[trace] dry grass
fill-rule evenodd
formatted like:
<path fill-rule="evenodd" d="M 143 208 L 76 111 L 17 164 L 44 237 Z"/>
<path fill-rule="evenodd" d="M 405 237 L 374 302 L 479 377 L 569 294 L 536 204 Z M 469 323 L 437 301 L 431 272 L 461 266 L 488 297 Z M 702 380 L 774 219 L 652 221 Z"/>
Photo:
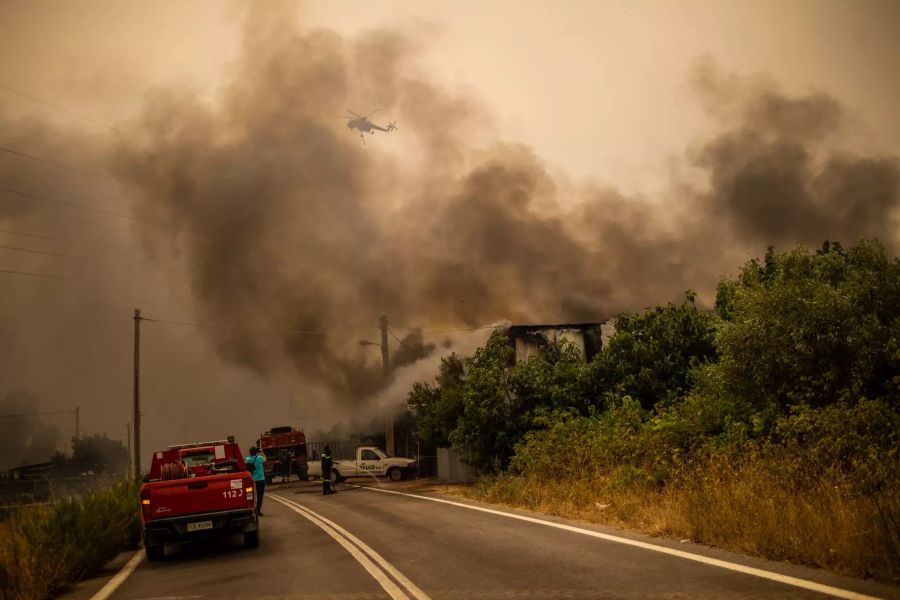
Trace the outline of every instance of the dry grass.
<path fill-rule="evenodd" d="M 562 481 L 523 475 L 503 475 L 454 492 L 474 499 L 513 506 L 553 515 L 636 530 L 649 534 L 690 540 L 773 560 L 784 560 L 828 569 L 853 576 L 870 577 L 893 583 L 900 581 L 900 489 L 895 488 L 864 496 L 848 492 L 845 482 L 821 482 L 807 489 L 796 489 L 767 470 L 750 465 L 738 470 L 724 469 L 659 489 L 642 485 L 623 486 L 601 478 Z"/>
<path fill-rule="evenodd" d="M 699 541 L 777 560 L 786 560 L 825 568 L 848 574 L 896 582 L 900 580 L 900 490 L 895 482 L 886 489 L 865 495 L 854 492 L 850 481 L 833 478 L 799 488 L 752 464 L 738 471 L 727 471 L 701 481 L 685 489 L 683 503 L 689 525 L 688 535 Z"/>
<path fill-rule="evenodd" d="M 136 544 L 140 535 L 136 485 L 124 482 L 78 497 L 61 498 L 51 505 L 24 508 L 9 515 L 0 524 L 0 600 L 43 600 L 64 586 L 85 576 L 98 569 L 115 556 L 123 546 Z"/>

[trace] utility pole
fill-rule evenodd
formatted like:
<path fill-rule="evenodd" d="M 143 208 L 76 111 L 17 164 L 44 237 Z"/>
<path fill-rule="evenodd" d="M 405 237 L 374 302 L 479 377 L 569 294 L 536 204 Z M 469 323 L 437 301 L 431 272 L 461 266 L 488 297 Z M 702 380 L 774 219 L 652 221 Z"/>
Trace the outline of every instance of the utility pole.
<path fill-rule="evenodd" d="M 140 420 L 141 416 L 140 407 L 140 324 L 142 319 L 140 309 L 136 308 L 134 312 L 134 372 L 133 409 L 134 437 L 134 477 L 139 483 L 142 478 L 141 473 L 140 454 Z"/>
<path fill-rule="evenodd" d="M 75 440 L 80 439 L 80 409 L 77 405 L 74 412 L 75 418 Z"/>
<path fill-rule="evenodd" d="M 388 341 L 388 320 L 387 316 L 380 317 L 381 341 L 381 348 L 383 364 L 383 373 L 386 383 L 390 375 L 391 368 Z M 394 438 L 394 421 L 393 414 L 388 413 L 385 418 L 385 443 L 387 454 L 395 455 Z"/>
<path fill-rule="evenodd" d="M 131 440 L 131 423 L 126 421 L 126 432 L 127 454 L 129 458 L 128 474 L 130 478 L 132 475 L 132 467 L 130 458 L 131 456 L 132 441 Z"/>
<path fill-rule="evenodd" d="M 388 341 L 388 320 L 387 316 L 383 316 L 380 318 L 381 338 L 381 348 L 383 363 L 383 373 L 386 379 L 389 376 L 391 368 Z"/>

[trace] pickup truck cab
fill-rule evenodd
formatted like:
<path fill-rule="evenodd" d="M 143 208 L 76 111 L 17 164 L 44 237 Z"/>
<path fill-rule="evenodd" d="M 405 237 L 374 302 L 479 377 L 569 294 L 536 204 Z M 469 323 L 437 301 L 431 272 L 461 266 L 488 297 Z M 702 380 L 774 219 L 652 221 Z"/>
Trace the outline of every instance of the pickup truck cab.
<path fill-rule="evenodd" d="M 339 482 L 349 477 L 371 477 L 386 476 L 393 481 L 398 481 L 409 476 L 416 462 L 414 459 L 395 457 L 391 457 L 375 446 L 364 446 L 356 448 L 356 458 L 352 460 L 336 460 L 332 461 L 331 477 L 332 481 Z"/>
<path fill-rule="evenodd" d="M 148 560 L 154 561 L 164 558 L 164 544 L 182 542 L 218 532 L 243 534 L 245 547 L 257 547 L 259 542 L 258 518 L 255 512 L 255 486 L 237 444 L 231 438 L 227 440 L 174 446 L 154 453 L 150 472 L 140 490 L 143 539 Z"/>

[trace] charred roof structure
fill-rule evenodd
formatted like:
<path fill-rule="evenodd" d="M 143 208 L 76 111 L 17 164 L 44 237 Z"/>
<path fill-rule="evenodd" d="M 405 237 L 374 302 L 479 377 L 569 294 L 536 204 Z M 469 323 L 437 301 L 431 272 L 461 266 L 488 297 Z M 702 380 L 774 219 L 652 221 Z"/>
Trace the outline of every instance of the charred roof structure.
<path fill-rule="evenodd" d="M 563 340 L 570 342 L 580 349 L 583 359 L 587 362 L 608 343 L 615 330 L 615 319 L 603 320 L 605 321 L 575 323 L 553 324 L 534 324 L 512 325 L 506 331 L 510 342 L 515 352 L 515 358 L 517 362 L 539 352 L 541 347 Z"/>

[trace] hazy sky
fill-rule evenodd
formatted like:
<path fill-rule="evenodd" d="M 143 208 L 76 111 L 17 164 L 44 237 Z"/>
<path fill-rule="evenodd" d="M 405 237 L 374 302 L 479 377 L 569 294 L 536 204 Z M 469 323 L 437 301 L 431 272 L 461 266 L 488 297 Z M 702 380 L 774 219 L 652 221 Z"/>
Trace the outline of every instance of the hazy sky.
<path fill-rule="evenodd" d="M 421 65 L 437 80 L 464 89 L 488 108 L 501 138 L 526 142 L 551 163 L 576 178 L 596 178 L 630 190 L 657 191 L 667 184 L 671 159 L 682 152 L 689 140 L 712 127 L 687 82 L 688 71 L 697 58 L 709 55 L 727 72 L 768 75 L 789 93 L 817 89 L 836 97 L 858 121 L 856 134 L 866 143 L 897 153 L 900 148 L 900 54 L 896 32 L 900 30 L 900 4 L 894 1 L 712 1 L 646 2 L 467 0 L 444 2 L 347 0 L 304 2 L 303 21 L 351 36 L 368 29 L 399 26 L 421 36 Z M 210 91 L 217 87 L 240 46 L 240 5 L 209 1 L 116 2 L 8 1 L 0 6 L 0 66 L 3 83 L 109 122 L 133 116 L 150 87 L 179 81 Z M 0 106 L 12 111 L 33 109 L 27 100 L 4 97 Z M 360 98 L 354 110 L 367 110 L 366 98 Z"/>
<path fill-rule="evenodd" d="M 836 97 L 870 127 L 866 141 L 900 150 L 900 50 L 896 34 L 900 29 L 900 6 L 897 2 L 793 1 L 735 1 L 605 2 L 473 1 L 424 3 L 401 1 L 378 3 L 361 1 L 312 3 L 313 21 L 350 33 L 369 26 L 422 22 L 435 24 L 424 58 L 438 76 L 470 89 L 494 111 L 502 136 L 531 143 L 542 156 L 576 177 L 594 177 L 636 189 L 656 188 L 667 179 L 667 160 L 682 151 L 687 141 L 709 126 L 687 82 L 688 69 L 699 56 L 710 55 L 728 72 L 768 75 L 791 92 L 817 88 Z"/>
<path fill-rule="evenodd" d="M 326 312 L 346 330 L 373 327 L 384 310 L 398 327 L 459 325 L 510 319 L 572 318 L 666 301 L 691 286 L 708 300 L 718 277 L 771 244 L 813 243 L 825 236 L 880 235 L 889 245 L 897 199 L 897 156 L 900 152 L 900 3 L 894 1 L 446 2 L 346 0 L 306 2 L 295 15 L 275 2 L 6 0 L 0 4 L 0 84 L 131 133 L 124 136 L 0 88 L 0 145 L 81 168 L 93 176 L 0 152 L 0 186 L 115 211 L 148 214 L 198 235 L 72 209 L 46 210 L 7 194 L 0 196 L 0 228 L 58 238 L 51 240 L 0 233 L 0 244 L 80 256 L 73 258 L 0 250 L 0 269 L 62 273 L 86 278 L 70 284 L 0 273 L 0 401 L 15 388 L 36 394 L 43 410 L 82 406 L 83 431 L 120 435 L 130 417 L 132 308 L 139 306 L 150 316 L 266 327 L 309 326 L 308 316 Z M 144 355 L 147 441 L 149 447 L 236 431 L 245 445 L 256 430 L 285 420 L 289 396 L 314 400 L 320 425 L 347 419 L 347 412 L 329 411 L 334 397 L 366 382 L 344 374 L 378 369 L 378 356 L 352 336 L 317 346 L 146 324 Z M 346 108 L 361 112 L 379 108 L 378 98 L 390 98 L 378 118 L 398 121 L 398 134 L 375 136 L 366 150 L 335 117 Z M 291 21 L 280 28 L 265 19 L 244 28 L 251 5 Z M 239 420 L 246 402 L 257 402 L 259 424 Z M 259 225 L 254 235 L 235 240 L 227 226 Z M 433 359 L 400 377 L 427 378 Z M 399 383 L 390 402 L 403 401 Z M 770 222 L 783 204 L 786 218 Z M 714 73 L 698 85 L 697 73 Z"/>

